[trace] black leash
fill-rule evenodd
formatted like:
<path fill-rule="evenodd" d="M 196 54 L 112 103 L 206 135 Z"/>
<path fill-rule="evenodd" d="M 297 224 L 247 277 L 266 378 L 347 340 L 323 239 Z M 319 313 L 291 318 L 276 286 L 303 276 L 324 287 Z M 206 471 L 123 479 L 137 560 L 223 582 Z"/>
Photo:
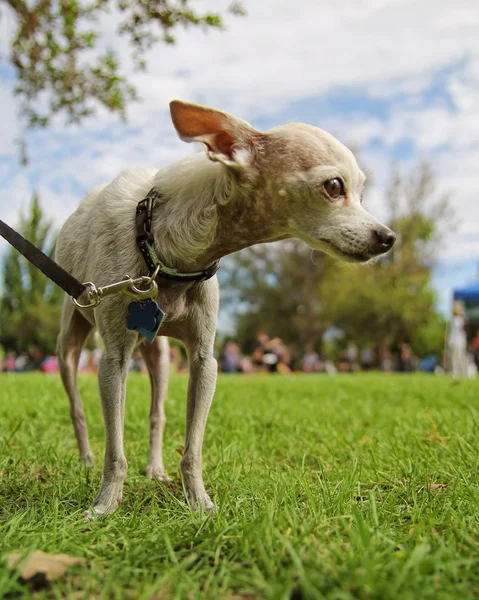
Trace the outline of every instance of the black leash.
<path fill-rule="evenodd" d="M 46 276 L 61 288 L 69 295 L 76 299 L 78 299 L 86 289 L 86 286 L 66 271 L 59 265 L 17 232 L 0 220 L 0 235 Z"/>

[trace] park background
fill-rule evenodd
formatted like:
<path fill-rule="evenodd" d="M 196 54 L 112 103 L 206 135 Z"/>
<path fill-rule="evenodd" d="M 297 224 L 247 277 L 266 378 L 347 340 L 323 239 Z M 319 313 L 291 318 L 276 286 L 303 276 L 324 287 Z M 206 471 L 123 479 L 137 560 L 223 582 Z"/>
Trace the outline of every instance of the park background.
<path fill-rule="evenodd" d="M 397 355 L 405 343 L 419 359 L 432 354 L 442 359 L 453 290 L 477 279 L 479 258 L 479 109 L 479 9 L 469 0 L 451 3 L 428 0 L 286 1 L 228 1 L 100 0 L 96 3 L 0 0 L 0 216 L 51 253 L 57 229 L 91 186 L 116 176 L 124 167 L 161 166 L 193 151 L 173 133 L 167 102 L 174 97 L 214 106 L 241 116 L 261 130 L 285 121 L 305 121 L 328 130 L 353 149 L 369 178 L 363 205 L 400 233 L 395 250 L 370 268 L 345 266 L 294 242 L 262 247 L 223 260 L 220 277 L 223 294 L 218 351 L 232 338 L 246 354 L 253 351 L 258 330 L 265 329 L 301 357 L 308 344 L 337 363 L 351 339 L 359 348 L 388 346 Z M 44 598 L 218 598 L 222 600 L 357 599 L 476 598 L 478 590 L 479 501 L 477 483 L 478 380 L 454 379 L 447 375 L 373 373 L 350 375 L 220 376 L 205 439 L 204 459 L 205 483 L 220 509 L 208 516 L 192 512 L 185 501 L 178 465 L 183 449 L 186 376 L 172 376 L 166 405 L 165 464 L 173 480 L 168 486 L 143 478 L 148 452 L 148 377 L 133 372 L 129 379 L 125 419 L 125 452 L 130 465 L 122 506 L 108 519 L 85 524 L 82 517 L 100 484 L 104 438 L 95 376 L 81 374 L 79 382 L 97 465 L 89 471 L 79 464 L 67 403 L 58 375 L 0 373 L 0 596 Z M 36 359 L 54 351 L 61 293 L 2 243 L 0 344 Z M 26 556 L 35 550 L 78 557 L 84 562 L 54 582 L 24 578 L 7 566 L 11 552 Z M 97 18 L 75 27 L 84 8 Z M 117 33 L 118 23 L 126 20 L 123 36 Z M 150 46 L 152 30 L 161 40 Z M 469 339 L 476 333 L 470 322 Z"/>

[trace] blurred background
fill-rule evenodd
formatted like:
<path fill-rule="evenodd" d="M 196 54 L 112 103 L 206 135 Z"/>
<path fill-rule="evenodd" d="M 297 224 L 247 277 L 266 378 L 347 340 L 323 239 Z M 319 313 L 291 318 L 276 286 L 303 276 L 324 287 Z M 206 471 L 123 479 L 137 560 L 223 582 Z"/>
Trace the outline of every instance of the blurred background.
<path fill-rule="evenodd" d="M 167 103 L 174 97 L 214 106 L 241 116 L 261 130 L 286 121 L 304 121 L 328 130 L 354 151 L 368 176 L 364 207 L 399 233 L 394 251 L 369 268 L 341 264 L 295 241 L 259 246 L 224 259 L 219 274 L 222 292 L 217 352 L 223 372 L 353 372 L 370 369 L 437 372 L 453 369 L 454 348 L 458 349 L 456 375 L 475 375 L 479 350 L 479 204 L 476 199 L 479 188 L 479 8 L 469 0 L 457 0 L 454 4 L 429 0 L 315 0 L 233 3 L 226 1 L 103 0 L 93 3 L 0 0 L 0 217 L 51 254 L 57 230 L 90 187 L 116 176 L 120 170 L 137 166 L 159 167 L 199 149 L 180 142 L 171 125 Z M 62 294 L 2 241 L 0 245 L 0 352 L 3 371 L 56 370 L 54 351 Z M 95 371 L 102 342 L 92 337 L 82 358 L 81 369 Z M 186 370 L 182 348 L 172 345 L 172 360 L 179 371 Z M 133 357 L 132 369 L 144 369 L 139 357 Z"/>

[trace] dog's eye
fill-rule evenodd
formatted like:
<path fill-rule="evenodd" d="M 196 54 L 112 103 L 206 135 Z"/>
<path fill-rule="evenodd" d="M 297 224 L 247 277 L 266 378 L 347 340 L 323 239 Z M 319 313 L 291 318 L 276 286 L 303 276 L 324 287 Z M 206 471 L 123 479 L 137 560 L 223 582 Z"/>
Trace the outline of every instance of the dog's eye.
<path fill-rule="evenodd" d="M 338 178 L 334 178 L 329 180 L 324 183 L 324 187 L 327 193 L 331 199 L 337 199 L 345 194 L 344 190 L 344 186 L 342 180 Z"/>

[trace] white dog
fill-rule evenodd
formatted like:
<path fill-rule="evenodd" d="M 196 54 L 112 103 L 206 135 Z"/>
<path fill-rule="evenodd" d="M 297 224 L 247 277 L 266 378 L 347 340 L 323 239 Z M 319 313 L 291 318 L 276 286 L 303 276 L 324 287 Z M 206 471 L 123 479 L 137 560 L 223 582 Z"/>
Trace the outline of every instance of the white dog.
<path fill-rule="evenodd" d="M 127 273 L 134 277 L 153 273 L 137 247 L 136 208 L 152 189 L 155 201 L 151 222 L 151 243 L 163 265 L 157 278 L 159 289 L 157 301 L 166 316 L 153 343 L 144 341 L 139 345 L 151 378 L 150 455 L 146 475 L 167 481 L 162 459 L 162 437 L 165 424 L 164 404 L 168 375 L 168 336 L 181 340 L 187 348 L 190 376 L 188 389 L 185 448 L 180 467 L 192 507 L 215 508 L 204 487 L 202 472 L 202 445 L 206 422 L 215 389 L 217 366 L 213 353 L 219 297 L 216 277 L 200 281 L 166 277 L 176 268 L 181 274 L 203 271 L 223 256 L 255 244 L 291 238 L 305 240 L 310 246 L 347 261 L 364 262 L 391 249 L 396 235 L 374 218 L 361 206 L 364 177 L 352 153 L 328 133 L 307 124 L 291 123 L 261 133 L 245 121 L 221 111 L 176 100 L 170 103 L 171 118 L 181 140 L 204 143 L 205 152 L 187 157 L 159 170 L 124 170 L 113 182 L 94 187 L 65 223 L 58 237 L 56 260 L 78 279 L 104 285 L 121 280 Z M 87 514 L 90 518 L 114 511 L 121 500 L 127 464 L 123 451 L 124 406 L 129 358 L 140 337 L 126 326 L 129 298 L 120 294 L 106 298 L 97 308 L 80 310 L 67 298 L 64 303 L 58 347 L 61 374 L 71 405 L 71 414 L 82 460 L 88 465 L 93 464 L 82 405 L 76 382 L 78 359 L 86 337 L 96 325 L 106 347 L 99 366 L 99 382 L 106 437 L 105 461 L 101 489 Z"/>

